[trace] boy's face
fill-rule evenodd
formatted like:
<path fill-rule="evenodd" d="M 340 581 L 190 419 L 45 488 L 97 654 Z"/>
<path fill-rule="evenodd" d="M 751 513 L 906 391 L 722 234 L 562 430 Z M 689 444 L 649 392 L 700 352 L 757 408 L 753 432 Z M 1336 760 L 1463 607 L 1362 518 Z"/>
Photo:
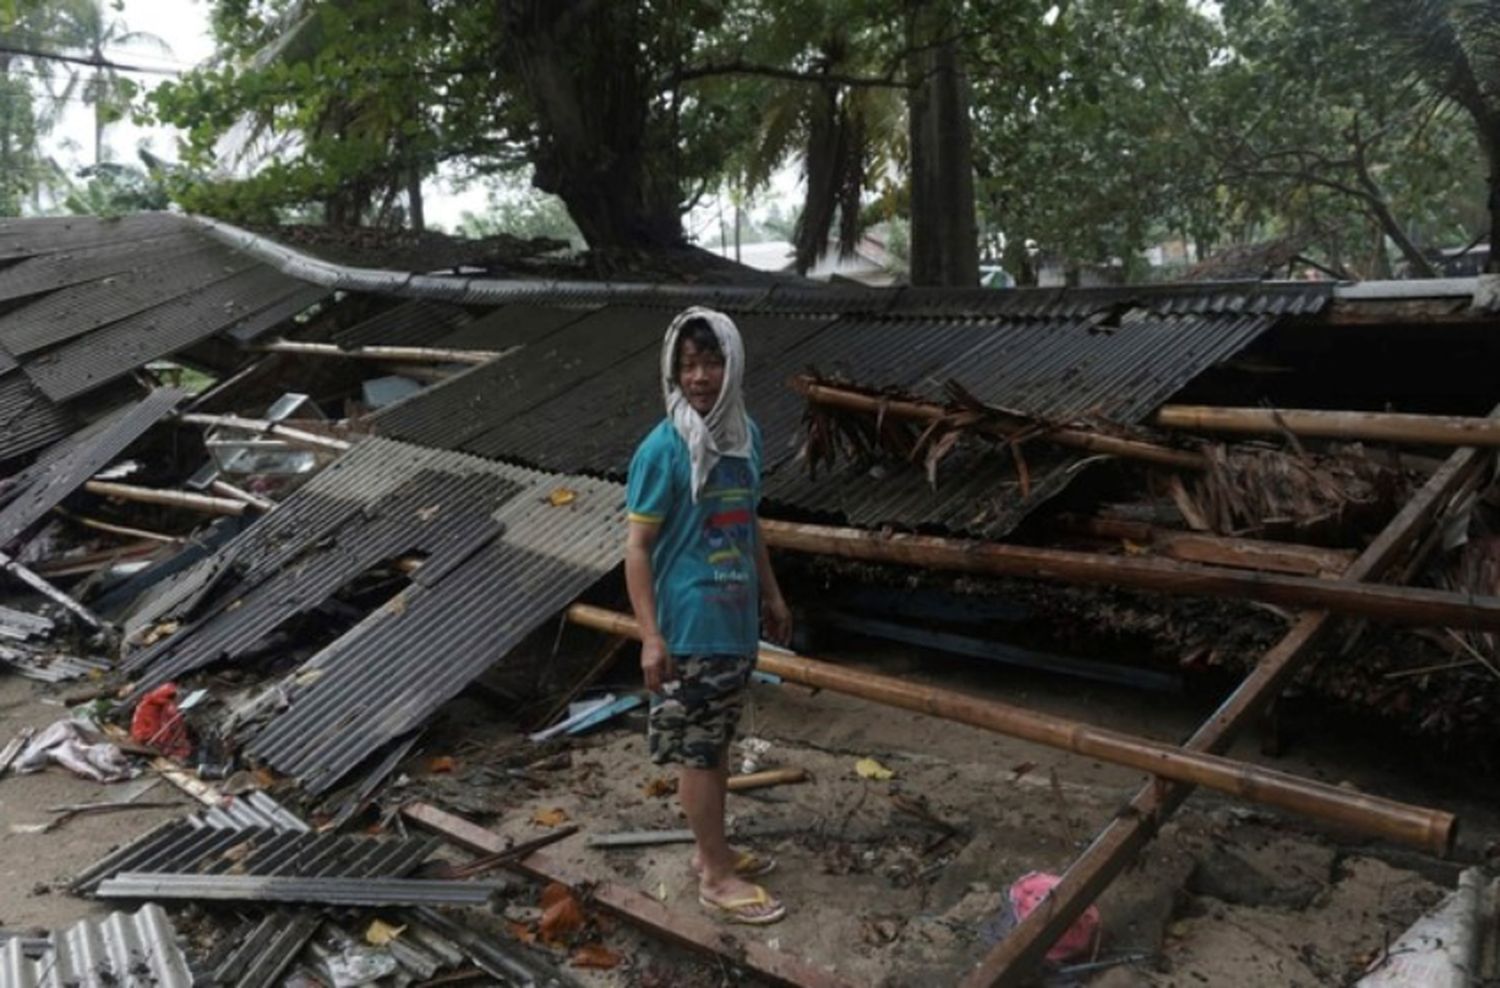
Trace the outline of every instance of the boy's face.
<path fill-rule="evenodd" d="M 723 385 L 725 370 L 723 358 L 712 350 L 700 349 L 689 339 L 682 339 L 680 343 L 678 377 L 677 384 L 691 406 L 702 416 L 707 416 L 714 407 Z"/>

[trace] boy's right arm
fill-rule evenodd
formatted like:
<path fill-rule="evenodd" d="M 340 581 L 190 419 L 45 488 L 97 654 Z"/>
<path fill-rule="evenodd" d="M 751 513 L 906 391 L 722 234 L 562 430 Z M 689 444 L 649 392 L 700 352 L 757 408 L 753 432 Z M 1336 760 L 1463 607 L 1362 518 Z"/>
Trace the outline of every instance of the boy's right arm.
<path fill-rule="evenodd" d="M 628 594 L 634 615 L 641 632 L 641 662 L 645 685 L 653 692 L 659 692 L 664 683 L 676 680 L 675 668 L 656 620 L 656 606 L 651 559 L 651 552 L 660 529 L 660 524 L 631 518 L 628 524 L 627 544 L 625 555 L 625 571 Z"/>

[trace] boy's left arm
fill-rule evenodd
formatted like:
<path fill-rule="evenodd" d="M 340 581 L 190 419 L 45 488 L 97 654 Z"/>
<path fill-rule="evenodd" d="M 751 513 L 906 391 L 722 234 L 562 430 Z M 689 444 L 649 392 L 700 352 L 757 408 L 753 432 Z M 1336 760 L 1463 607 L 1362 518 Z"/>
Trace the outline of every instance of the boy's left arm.
<path fill-rule="evenodd" d="M 769 553 L 761 528 L 760 521 L 756 518 L 756 563 L 761 599 L 762 618 L 766 635 L 771 641 L 784 645 L 790 641 L 792 630 L 792 617 L 781 591 L 770 562 Z"/>

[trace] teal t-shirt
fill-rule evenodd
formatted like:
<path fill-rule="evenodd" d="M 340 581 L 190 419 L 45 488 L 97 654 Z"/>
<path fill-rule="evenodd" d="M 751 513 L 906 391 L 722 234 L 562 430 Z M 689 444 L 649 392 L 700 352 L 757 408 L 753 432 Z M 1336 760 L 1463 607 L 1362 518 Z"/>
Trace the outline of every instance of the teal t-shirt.
<path fill-rule="evenodd" d="M 640 443 L 628 469 L 627 506 L 631 518 L 661 525 L 651 555 L 658 624 L 671 655 L 756 654 L 759 637 L 759 598 L 756 562 L 756 519 L 761 487 L 761 439 L 758 427 L 751 421 L 752 448 L 749 458 L 724 456 L 716 463 L 696 504 L 691 497 L 691 463 L 687 447 L 669 419 L 665 419 Z"/>

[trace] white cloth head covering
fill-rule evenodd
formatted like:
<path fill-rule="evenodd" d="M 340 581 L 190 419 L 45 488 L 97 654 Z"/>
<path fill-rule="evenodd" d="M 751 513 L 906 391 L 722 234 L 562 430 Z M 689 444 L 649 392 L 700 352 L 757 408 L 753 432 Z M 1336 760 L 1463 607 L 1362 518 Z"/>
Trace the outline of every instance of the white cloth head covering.
<path fill-rule="evenodd" d="M 751 449 L 751 433 L 742 390 L 744 355 L 742 339 L 734 322 L 724 312 L 696 306 L 685 310 L 675 317 L 667 330 L 662 351 L 661 370 L 667 415 L 689 450 L 691 465 L 691 498 L 696 503 L 709 475 L 721 456 L 749 457 Z M 683 394 L 673 372 L 674 357 L 683 325 L 694 320 L 703 320 L 712 328 L 726 361 L 723 385 L 714 406 L 706 416 L 699 415 Z"/>

